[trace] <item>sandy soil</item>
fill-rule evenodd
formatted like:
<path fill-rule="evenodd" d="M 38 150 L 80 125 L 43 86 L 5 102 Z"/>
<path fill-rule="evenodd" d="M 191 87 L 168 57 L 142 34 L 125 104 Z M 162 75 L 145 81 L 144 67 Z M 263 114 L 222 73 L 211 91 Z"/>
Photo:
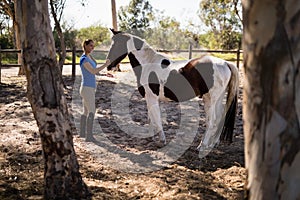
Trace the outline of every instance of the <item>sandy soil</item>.
<path fill-rule="evenodd" d="M 80 98 L 78 98 L 78 86 L 76 81 L 72 81 L 69 75 L 63 75 L 67 87 L 65 91 L 69 104 L 74 131 L 74 143 L 80 166 L 80 170 L 85 181 L 93 194 L 93 199 L 243 199 L 246 176 L 244 165 L 243 135 L 241 102 L 242 98 L 240 93 L 237 119 L 234 140 L 232 144 L 220 144 L 211 151 L 205 159 L 199 159 L 197 147 L 205 130 L 203 106 L 200 100 L 199 115 L 195 119 L 184 116 L 190 113 L 189 105 L 181 105 L 174 103 L 162 103 L 163 117 L 163 126 L 167 136 L 167 144 L 165 148 L 145 130 L 149 130 L 145 102 L 134 88 L 128 83 L 120 85 L 120 78 L 128 77 L 128 69 L 121 72 L 114 72 L 114 78 L 109 78 L 105 76 L 99 76 L 96 96 L 97 113 L 95 121 L 95 131 L 98 142 L 89 144 L 78 136 Z M 2 71 L 0 94 L 0 199 L 42 199 L 43 189 L 43 159 L 38 130 L 26 96 L 26 81 L 24 76 L 16 76 L 15 71 L 11 70 Z M 130 89 L 129 95 L 123 100 L 122 91 Z M 186 118 L 189 125 L 187 129 L 183 126 L 182 117 Z M 179 141 L 184 141 L 186 145 L 177 149 Z M 115 103 L 122 103 L 120 107 L 112 105 L 112 95 Z M 191 137 L 186 137 L 188 132 Z M 184 139 L 175 140 L 180 137 Z"/>

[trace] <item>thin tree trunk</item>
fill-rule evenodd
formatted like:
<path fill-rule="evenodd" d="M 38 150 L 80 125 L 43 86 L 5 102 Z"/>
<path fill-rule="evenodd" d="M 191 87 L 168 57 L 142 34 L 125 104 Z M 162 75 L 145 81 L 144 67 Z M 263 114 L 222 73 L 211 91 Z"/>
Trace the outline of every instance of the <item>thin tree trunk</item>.
<path fill-rule="evenodd" d="M 54 2 L 51 0 L 50 0 L 51 14 L 52 12 L 53 19 L 55 23 L 55 28 L 57 32 L 60 42 L 60 48 L 58 52 L 59 54 L 59 67 L 61 72 L 62 72 L 64 63 L 65 62 L 66 54 L 66 49 L 64 35 L 61 28 L 60 23 L 58 19 L 56 11 L 54 7 Z"/>
<path fill-rule="evenodd" d="M 45 166 L 44 172 L 45 188 L 45 199 L 83 199 L 89 197 L 89 192 L 79 172 L 79 167 L 73 145 L 73 141 L 69 117 L 66 100 L 64 96 L 60 74 L 56 59 L 53 36 L 51 31 L 47 0 L 34 0 L 30 1 L 24 0 L 16 0 L 15 5 L 20 12 L 16 12 L 16 16 L 20 19 L 19 23 L 23 50 L 23 61 L 26 67 L 27 87 L 28 97 L 39 129 L 44 156 Z"/>
<path fill-rule="evenodd" d="M 116 8 L 116 4 L 115 0 L 111 0 L 112 17 L 112 25 L 114 30 L 116 31 L 118 30 L 117 21 L 117 15 Z"/>
<path fill-rule="evenodd" d="M 248 173 L 248 179 L 246 188 L 247 192 L 247 198 L 255 200 L 270 199 L 274 200 L 279 199 L 300 199 L 300 175 L 299 171 L 300 167 L 300 56 L 300 0 L 275 1 L 265 0 L 243 0 L 244 42 L 243 46 L 244 52 L 244 69 L 245 75 L 243 104 L 245 140 L 245 156 L 246 166 Z"/>
<path fill-rule="evenodd" d="M 20 11 L 12 9 L 12 4 L 14 3 L 6 0 L 3 0 L 1 6 L 1 7 L 5 13 L 9 15 L 13 22 L 13 28 L 15 43 L 15 45 L 17 49 L 21 49 L 20 36 L 20 32 L 19 27 L 15 14 L 15 12 L 19 12 Z M 18 55 L 18 64 L 21 64 L 21 66 L 19 69 L 18 75 L 25 75 L 25 71 L 24 68 L 25 68 L 22 62 L 21 54 L 19 52 Z M 16 7 L 14 8 L 16 9 Z"/>
<path fill-rule="evenodd" d="M 18 49 L 22 49 L 20 41 L 20 33 L 17 25 L 16 24 L 15 22 L 14 24 L 15 42 L 17 50 Z M 20 66 L 18 73 L 18 75 L 25 75 L 25 67 L 23 62 L 22 61 L 22 57 L 21 53 L 18 53 L 18 63 Z"/>

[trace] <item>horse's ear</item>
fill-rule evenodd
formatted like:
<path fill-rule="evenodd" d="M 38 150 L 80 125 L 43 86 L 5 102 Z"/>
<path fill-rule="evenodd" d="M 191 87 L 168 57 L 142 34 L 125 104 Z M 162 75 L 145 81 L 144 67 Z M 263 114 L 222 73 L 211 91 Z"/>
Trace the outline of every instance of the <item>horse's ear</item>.
<path fill-rule="evenodd" d="M 116 31 L 112 28 L 110 28 L 111 32 L 115 35 L 119 33 L 121 33 L 121 31 Z"/>

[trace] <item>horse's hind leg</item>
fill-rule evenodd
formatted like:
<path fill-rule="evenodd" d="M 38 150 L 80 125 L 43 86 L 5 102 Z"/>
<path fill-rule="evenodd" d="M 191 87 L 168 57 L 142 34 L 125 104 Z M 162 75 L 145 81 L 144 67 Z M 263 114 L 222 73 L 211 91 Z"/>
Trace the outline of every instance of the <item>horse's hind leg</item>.
<path fill-rule="evenodd" d="M 220 136 L 224 121 L 224 112 L 225 108 L 222 102 L 224 98 L 225 92 L 218 93 L 214 93 L 210 92 L 210 93 L 206 94 L 203 96 L 204 106 L 206 117 L 206 131 L 200 145 L 198 146 L 199 152 L 199 156 L 201 157 L 205 157 L 212 149 L 218 142 Z"/>

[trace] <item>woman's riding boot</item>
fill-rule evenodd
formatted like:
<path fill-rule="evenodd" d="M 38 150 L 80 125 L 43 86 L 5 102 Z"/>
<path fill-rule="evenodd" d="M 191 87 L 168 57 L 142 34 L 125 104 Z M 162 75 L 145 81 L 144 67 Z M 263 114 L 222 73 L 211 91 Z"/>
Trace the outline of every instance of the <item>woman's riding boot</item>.
<path fill-rule="evenodd" d="M 87 129 L 86 138 L 86 142 L 93 142 L 97 140 L 93 137 L 93 127 L 94 117 L 94 113 L 90 112 L 92 113 L 89 113 L 87 120 L 87 127 L 86 131 Z"/>
<path fill-rule="evenodd" d="M 80 124 L 80 135 L 79 136 L 83 138 L 86 136 L 86 129 L 87 117 L 85 115 L 81 115 Z"/>

